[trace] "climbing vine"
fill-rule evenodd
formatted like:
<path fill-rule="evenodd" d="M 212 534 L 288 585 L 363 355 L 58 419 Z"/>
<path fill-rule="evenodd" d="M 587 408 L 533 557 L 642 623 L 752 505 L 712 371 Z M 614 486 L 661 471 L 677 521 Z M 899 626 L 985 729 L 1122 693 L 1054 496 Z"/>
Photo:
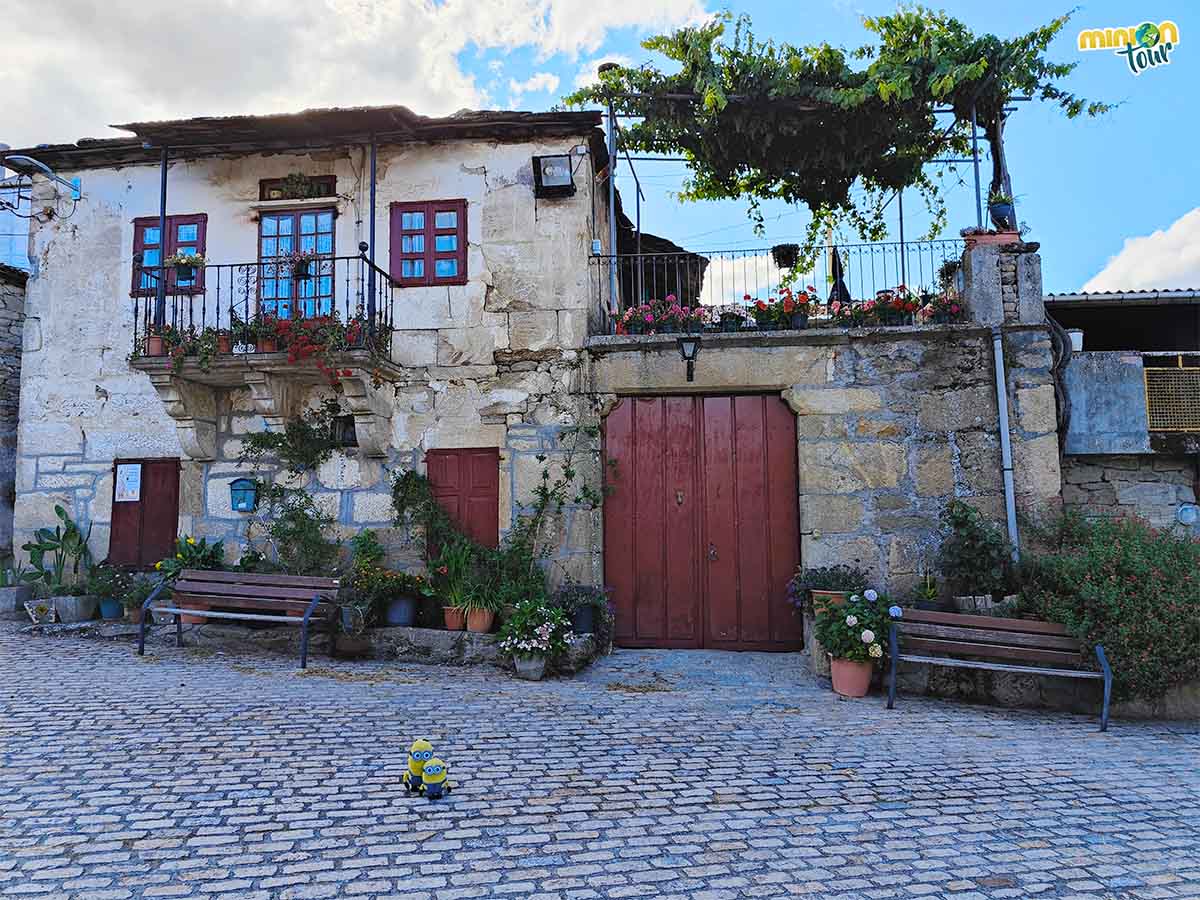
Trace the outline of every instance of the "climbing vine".
<path fill-rule="evenodd" d="M 238 462 L 256 466 L 269 462 L 278 462 L 293 474 L 298 475 L 314 470 L 330 458 L 338 444 L 334 437 L 334 419 L 342 413 L 337 398 L 327 398 L 317 407 L 306 411 L 300 416 L 289 419 L 282 431 L 264 431 L 245 435 Z"/>
<path fill-rule="evenodd" d="M 630 150 L 686 156 L 692 174 L 680 194 L 684 200 L 747 199 L 757 228 L 761 230 L 760 202 L 775 199 L 807 205 L 813 212 L 805 246 L 809 252 L 826 226 L 846 222 L 868 241 L 886 236 L 883 214 L 891 195 L 900 188 L 916 188 L 932 212 L 931 238 L 945 226 L 945 208 L 939 184 L 926 174 L 926 166 L 940 156 L 967 153 L 972 104 L 993 151 L 993 192 L 1011 194 L 1003 150 L 1003 110 L 1016 94 L 1026 94 L 1058 104 L 1069 118 L 1102 113 L 1111 107 L 1086 101 L 1058 86 L 1076 65 L 1047 61 L 1045 51 L 1070 18 L 1068 13 L 1031 32 L 1008 39 L 973 33 L 962 21 L 920 6 L 862 20 L 879 44 L 850 51 L 824 43 L 802 46 L 755 38 L 748 17 L 738 17 L 730 40 L 725 33 L 733 18 L 728 12 L 703 24 L 647 39 L 642 46 L 667 58 L 670 66 L 617 67 L 602 74 L 599 84 L 583 88 L 566 99 L 572 104 L 613 102 L 619 111 L 638 118 L 622 130 L 624 146 Z M 954 114 L 948 126 L 935 117 L 934 106 L 949 106 Z"/>

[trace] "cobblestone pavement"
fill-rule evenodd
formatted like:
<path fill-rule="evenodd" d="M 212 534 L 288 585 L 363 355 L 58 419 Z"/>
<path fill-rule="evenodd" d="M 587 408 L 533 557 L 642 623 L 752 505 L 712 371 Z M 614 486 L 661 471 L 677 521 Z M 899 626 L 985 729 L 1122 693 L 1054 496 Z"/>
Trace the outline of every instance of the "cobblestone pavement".
<path fill-rule="evenodd" d="M 679 897 L 694 900 L 792 896 L 858 898 L 1200 897 L 1200 727 L 1116 721 L 1105 736 L 1088 717 L 1017 712 L 906 698 L 890 713 L 878 697 L 842 702 L 802 670 L 799 656 L 621 651 L 576 679 L 527 684 L 493 671 L 317 661 L 303 676 L 287 658 L 225 655 L 161 647 L 139 660 L 127 642 L 25 636 L 3 624 L 0 637 L 0 894 L 88 898 L 542 897 L 571 898 Z M 454 794 L 439 803 L 406 797 L 399 782 L 407 743 L 427 735 L 450 764 Z"/>

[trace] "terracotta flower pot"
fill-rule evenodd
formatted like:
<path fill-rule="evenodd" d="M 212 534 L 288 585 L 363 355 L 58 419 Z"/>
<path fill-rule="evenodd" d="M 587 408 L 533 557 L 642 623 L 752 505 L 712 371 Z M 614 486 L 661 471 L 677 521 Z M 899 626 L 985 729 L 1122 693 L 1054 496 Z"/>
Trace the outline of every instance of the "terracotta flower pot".
<path fill-rule="evenodd" d="M 142 620 L 144 612 L 143 607 L 139 605 L 137 606 L 127 607 L 126 612 L 129 620 L 131 624 L 140 624 Z"/>
<path fill-rule="evenodd" d="M 492 610 L 473 609 L 467 612 L 466 619 L 466 627 L 468 631 L 481 634 L 488 634 L 491 630 L 494 622 L 495 614 Z"/>
<path fill-rule="evenodd" d="M 860 698 L 866 695 L 870 686 L 873 669 L 873 663 L 834 658 L 831 663 L 833 690 L 842 696 Z"/>
<path fill-rule="evenodd" d="M 272 337 L 259 336 L 257 343 L 257 352 L 264 353 L 272 353 L 278 351 L 278 338 Z"/>
<path fill-rule="evenodd" d="M 443 611 L 445 626 L 447 630 L 456 631 L 461 631 L 465 629 L 466 625 L 466 611 L 458 607 L 444 606 Z"/>
<path fill-rule="evenodd" d="M 165 339 L 160 335 L 148 335 L 145 340 L 146 351 L 146 355 L 152 357 L 158 357 L 166 355 L 166 348 Z"/>
<path fill-rule="evenodd" d="M 226 354 L 232 353 L 233 342 L 231 333 L 219 333 L 217 339 L 217 349 L 219 353 Z"/>
<path fill-rule="evenodd" d="M 849 597 L 849 593 L 844 591 L 818 590 L 810 590 L 813 606 L 815 610 L 820 610 L 830 605 L 837 606 L 844 604 Z"/>

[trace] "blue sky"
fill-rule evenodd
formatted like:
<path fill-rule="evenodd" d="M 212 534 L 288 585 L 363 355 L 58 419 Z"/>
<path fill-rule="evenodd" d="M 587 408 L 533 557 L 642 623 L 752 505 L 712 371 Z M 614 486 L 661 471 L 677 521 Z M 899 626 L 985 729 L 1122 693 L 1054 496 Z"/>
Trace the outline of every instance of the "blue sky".
<path fill-rule="evenodd" d="M 444 115 L 462 108 L 549 108 L 606 58 L 638 63 L 650 57 L 638 44 L 643 37 L 719 11 L 710 0 L 639 0 L 635 3 L 601 4 L 586 0 L 213 0 L 182 29 L 163 29 L 160 0 L 39 0 L 36 15 L 19 9 L 33 0 L 17 0 L 17 14 L 6 19 L 5 51 L 0 56 L 0 140 L 16 146 L 112 135 L 108 123 L 295 110 L 306 108 L 401 103 L 425 114 Z M 1068 84 L 1082 95 L 1121 104 L 1099 120 L 1066 121 L 1053 107 L 1025 103 L 1010 121 L 1007 146 L 1019 213 L 1030 228 L 1028 239 L 1041 242 L 1045 284 L 1051 290 L 1200 286 L 1200 163 L 1195 148 L 1198 126 L 1188 100 L 1200 82 L 1200 7 L 1193 0 L 1151 4 L 1098 0 L 1084 4 L 1052 50 L 1054 58 L 1081 63 Z M 645 227 L 697 250 L 771 245 L 801 235 L 808 211 L 770 205 L 765 238 L 753 235 L 743 202 L 680 205 L 670 197 L 684 174 L 681 163 L 641 163 L 638 168 L 649 197 L 643 212 Z M 730 9 L 752 15 L 757 35 L 800 44 L 821 41 L 854 47 L 868 40 L 860 16 L 895 9 L 885 0 L 756 0 Z M 1170 65 L 1133 77 L 1122 60 L 1107 52 L 1078 53 L 1074 37 L 1081 28 L 1131 26 L 1147 19 L 1176 21 L 1181 37 Z M 975 28 L 1008 36 L 1024 32 L 1067 10 L 1070 3 L 947 1 L 940 4 Z M 967 184 L 950 189 L 950 237 L 975 220 L 969 169 L 962 168 Z M 919 234 L 925 223 L 917 197 L 906 203 L 907 234 Z M 632 183 L 625 176 L 622 193 L 632 198 Z"/>
<path fill-rule="evenodd" d="M 1078 290 L 1122 250 L 1125 239 L 1166 229 L 1199 205 L 1200 157 L 1195 148 L 1198 126 L 1189 101 L 1200 79 L 1200 27 L 1190 4 L 1136 5 L 1117 2 L 1092 2 L 1081 8 L 1053 48 L 1053 58 L 1081 63 L 1067 84 L 1083 96 L 1120 103 L 1114 111 L 1097 119 L 1067 121 L 1054 107 L 1036 102 L 1023 104 L 1010 120 L 1007 143 L 1015 194 L 1022 221 L 1031 227 L 1026 239 L 1041 241 L 1045 285 L 1049 291 Z M 776 204 L 767 209 L 768 224 L 766 239 L 753 235 L 743 204 L 731 202 L 678 204 L 668 194 L 679 187 L 682 163 L 638 163 L 648 201 L 643 207 L 643 227 L 699 250 L 768 245 L 801 235 L 808 212 Z M 895 4 L 882 2 L 807 3 L 802 17 L 791 3 L 761 2 L 739 5 L 736 11 L 751 14 L 757 34 L 795 43 L 825 41 L 850 46 L 866 41 L 860 15 L 889 11 Z M 1170 65 L 1132 76 L 1123 60 L 1108 52 L 1078 53 L 1074 37 L 1082 27 L 1116 27 L 1170 18 L 1180 26 L 1180 43 Z M 559 89 L 522 94 L 523 106 L 544 109 L 575 82 L 581 63 L 563 57 L 540 61 L 533 49 L 507 53 L 466 51 L 461 57 L 464 69 L 477 72 L 497 98 L 508 100 L 508 73 L 541 72 L 559 77 Z M 1036 3 L 986 4 L 960 1 L 941 5 L 973 27 L 1007 36 L 1027 31 L 1070 7 Z M 962 166 L 963 187 L 949 179 L 950 235 L 975 222 L 974 195 L 969 166 Z M 1200 271 L 1192 284 L 1174 283 L 1187 274 L 1174 272 L 1152 253 L 1145 253 L 1146 272 L 1134 266 L 1141 283 L 1133 285 L 1126 264 L 1121 286 L 1200 286 Z M 639 62 L 652 57 L 638 45 L 639 34 L 628 29 L 611 35 L 590 59 L 613 54 Z M 915 196 L 906 205 L 906 228 L 909 238 L 925 229 L 923 209 Z M 1193 236 L 1200 241 L 1200 226 L 1176 237 L 1174 244 Z M 624 196 L 632 197 L 632 180 L 618 179 Z M 893 230 L 897 227 L 894 203 L 889 213 Z M 989 167 L 985 158 L 982 175 L 986 189 Z M 502 79 L 488 69 L 489 64 L 504 71 Z"/>

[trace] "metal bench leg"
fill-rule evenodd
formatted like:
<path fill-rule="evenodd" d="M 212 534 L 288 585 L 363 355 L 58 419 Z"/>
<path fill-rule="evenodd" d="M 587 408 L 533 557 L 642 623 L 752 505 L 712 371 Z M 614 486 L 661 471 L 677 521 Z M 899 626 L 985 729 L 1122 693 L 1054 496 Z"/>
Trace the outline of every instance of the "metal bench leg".
<path fill-rule="evenodd" d="M 889 680 L 887 709 L 893 709 L 896 697 L 897 683 L 897 670 L 898 642 L 895 624 L 889 624 L 889 667 L 890 675 Z"/>
<path fill-rule="evenodd" d="M 329 617 L 329 648 L 330 658 L 336 658 L 336 645 L 338 630 L 337 610 L 336 607 Z"/>
<path fill-rule="evenodd" d="M 1102 645 L 1097 645 L 1095 651 L 1104 675 L 1103 704 L 1101 714 L 1101 721 L 1100 732 L 1106 732 L 1108 728 L 1112 681 L 1112 672 Z"/>
<path fill-rule="evenodd" d="M 301 628 L 300 657 L 300 669 L 306 669 L 309 634 L 309 627 L 311 616 L 321 599 L 319 594 L 315 596 L 306 609 L 302 619 Z"/>
<path fill-rule="evenodd" d="M 166 586 L 167 582 L 164 576 L 145 600 L 142 609 L 142 613 L 141 620 L 139 624 L 138 656 L 144 655 L 144 650 L 146 631 L 151 618 L 151 611 L 153 603 Z"/>
<path fill-rule="evenodd" d="M 178 613 L 174 613 L 174 619 L 176 631 L 177 643 L 177 647 L 183 647 L 182 632 L 182 616 Z"/>

